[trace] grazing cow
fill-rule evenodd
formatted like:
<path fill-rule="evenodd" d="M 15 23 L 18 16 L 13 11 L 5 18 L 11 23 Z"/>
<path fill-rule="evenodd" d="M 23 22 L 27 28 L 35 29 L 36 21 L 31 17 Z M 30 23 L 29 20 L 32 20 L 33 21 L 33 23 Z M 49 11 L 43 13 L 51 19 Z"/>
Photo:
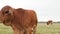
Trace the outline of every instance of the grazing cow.
<path fill-rule="evenodd" d="M 22 8 L 15 9 L 9 6 L 5 6 L 1 9 L 1 13 L 0 14 L 3 16 L 0 16 L 0 17 L 4 17 L 2 19 L 3 24 L 9 26 L 11 26 L 13 28 L 14 32 L 14 34 L 32 34 L 33 31 L 33 34 L 36 34 L 37 21 L 37 17 L 35 11 L 31 10 L 22 9 Z"/>
<path fill-rule="evenodd" d="M 47 23 L 47 25 L 52 24 L 54 22 L 51 20 L 50 19 Z"/>

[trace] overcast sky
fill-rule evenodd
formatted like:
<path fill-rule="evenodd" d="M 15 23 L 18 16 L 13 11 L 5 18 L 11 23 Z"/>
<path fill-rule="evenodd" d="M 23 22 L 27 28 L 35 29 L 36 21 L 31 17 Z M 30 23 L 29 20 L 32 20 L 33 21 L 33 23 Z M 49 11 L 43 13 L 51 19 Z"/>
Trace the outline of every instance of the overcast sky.
<path fill-rule="evenodd" d="M 14 8 L 18 8 L 31 9 L 35 10 L 37 14 L 38 20 L 39 21 L 46 21 L 51 20 L 56 21 L 60 21 L 60 0 L 0 0 L 0 9 L 4 6 L 8 5 L 13 7 Z"/>

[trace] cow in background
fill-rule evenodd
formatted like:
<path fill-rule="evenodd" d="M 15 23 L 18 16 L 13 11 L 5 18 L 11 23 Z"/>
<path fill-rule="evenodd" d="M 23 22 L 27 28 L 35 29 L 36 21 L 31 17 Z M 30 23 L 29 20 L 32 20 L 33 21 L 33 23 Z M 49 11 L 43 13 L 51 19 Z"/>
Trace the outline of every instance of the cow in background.
<path fill-rule="evenodd" d="M 35 11 L 33 10 L 28 10 L 20 8 L 16 9 L 13 8 L 9 6 L 4 6 L 1 10 L 1 14 L 0 12 L 1 16 L 0 17 L 2 18 L 1 22 L 2 21 L 4 25 L 9 26 L 11 26 L 13 28 L 14 34 L 32 34 L 32 30 L 33 32 L 33 34 L 36 34 L 37 21 L 37 17 Z"/>
<path fill-rule="evenodd" d="M 47 25 L 52 24 L 54 22 L 52 20 L 48 20 Z"/>

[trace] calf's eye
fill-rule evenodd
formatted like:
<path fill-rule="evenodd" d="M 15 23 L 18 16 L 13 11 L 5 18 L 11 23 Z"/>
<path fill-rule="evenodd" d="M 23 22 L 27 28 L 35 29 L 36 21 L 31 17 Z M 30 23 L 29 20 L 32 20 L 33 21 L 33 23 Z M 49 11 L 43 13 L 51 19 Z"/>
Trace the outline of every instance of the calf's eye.
<path fill-rule="evenodd" d="M 9 11 L 4 12 L 7 13 L 9 13 Z"/>

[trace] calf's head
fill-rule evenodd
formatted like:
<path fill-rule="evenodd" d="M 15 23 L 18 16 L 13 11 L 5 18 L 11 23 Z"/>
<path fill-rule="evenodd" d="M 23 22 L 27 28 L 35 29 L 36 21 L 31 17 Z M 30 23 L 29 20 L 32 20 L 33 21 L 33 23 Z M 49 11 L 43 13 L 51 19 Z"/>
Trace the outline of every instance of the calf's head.
<path fill-rule="evenodd" d="M 4 23 L 3 24 L 7 25 L 11 25 L 11 22 L 13 18 L 13 9 L 9 6 L 4 6 L 1 10 L 1 14 L 0 12 L 1 16 L 2 20 L 0 20 Z"/>

